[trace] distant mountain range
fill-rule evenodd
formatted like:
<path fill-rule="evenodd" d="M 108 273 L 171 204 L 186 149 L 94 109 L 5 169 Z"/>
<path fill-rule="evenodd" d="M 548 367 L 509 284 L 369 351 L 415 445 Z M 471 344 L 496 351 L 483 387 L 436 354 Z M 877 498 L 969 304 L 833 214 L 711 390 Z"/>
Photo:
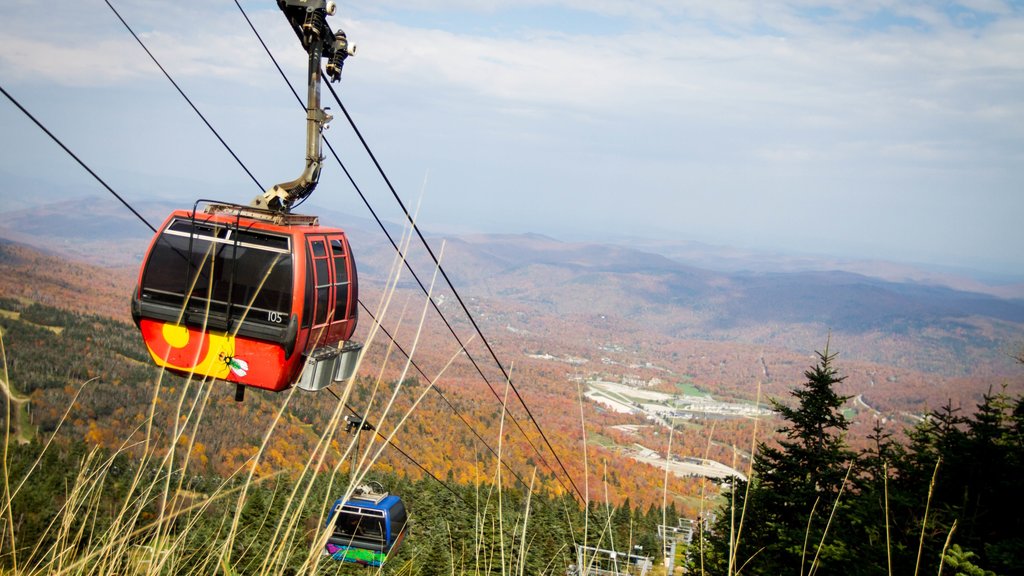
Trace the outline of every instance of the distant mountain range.
<path fill-rule="evenodd" d="M 446 256 L 447 265 L 464 292 L 520 300 L 545 313 L 557 315 L 594 314 L 618 317 L 638 323 L 650 330 L 670 337 L 749 342 L 783 347 L 811 349 L 820 347 L 827 333 L 841 334 L 867 360 L 887 362 L 915 347 L 938 347 L 941 351 L 924 355 L 931 359 L 914 367 L 941 372 L 969 374 L 976 362 L 1003 364 L 1006 352 L 1024 343 L 1024 301 L 917 282 L 895 282 L 843 271 L 763 272 L 714 272 L 683 264 L 666 257 L 623 247 L 564 243 L 538 236 L 483 236 L 448 240 Z M 895 344 L 872 352 L 869 345 L 882 339 Z"/>
<path fill-rule="evenodd" d="M 1005 298 L 1024 298 L 1024 271 L 1020 271 L 1015 277 L 996 277 L 990 273 L 922 264 L 918 265 L 880 260 L 858 259 L 809 254 L 789 254 L 713 245 L 689 241 L 676 242 L 629 238 L 624 238 L 619 244 L 664 255 L 674 260 L 705 269 L 726 272 L 762 272 L 767 273 L 820 271 L 825 270 L 850 272 L 884 280 L 941 285 L 959 290 L 989 294 Z"/>
<path fill-rule="evenodd" d="M 828 333 L 844 336 L 849 351 L 865 360 L 892 363 L 919 349 L 921 360 L 914 368 L 954 375 L 968 375 L 983 365 L 986 372 L 1012 369 L 1008 353 L 1024 344 L 1024 300 L 918 281 L 898 281 L 835 269 L 783 271 L 750 270 L 716 271 L 689 265 L 665 255 L 623 246 L 587 243 L 568 243 L 537 234 L 430 237 L 435 254 L 443 254 L 443 266 L 461 295 L 515 303 L 538 316 L 562 319 L 602 316 L 668 337 L 743 342 L 803 350 L 818 348 Z M 72 258 L 113 266 L 138 266 L 151 233 L 137 218 L 111 198 L 89 198 L 0 214 L 0 236 Z M 363 282 L 384 282 L 396 253 L 376 224 L 347 215 L 322 211 L 322 222 L 345 227 L 351 237 Z M 407 256 L 423 281 L 429 281 L 432 263 L 416 241 Z M 145 203 L 135 206 L 156 227 L 174 206 L 166 203 Z M 396 243 L 401 239 L 401 226 L 387 225 Z M 721 268 L 737 267 L 735 261 Z"/>

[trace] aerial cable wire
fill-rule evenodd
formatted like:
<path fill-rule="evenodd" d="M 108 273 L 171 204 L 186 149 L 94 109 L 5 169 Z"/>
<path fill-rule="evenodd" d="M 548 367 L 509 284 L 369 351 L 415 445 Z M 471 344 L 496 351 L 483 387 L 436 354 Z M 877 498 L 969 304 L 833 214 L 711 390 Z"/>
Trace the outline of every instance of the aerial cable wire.
<path fill-rule="evenodd" d="M 327 137 L 323 135 L 323 141 L 376 222 L 390 242 L 395 250 L 400 251 L 397 244 L 355 180 Z M 526 481 L 498 456 L 497 452 L 467 420 L 459 410 L 455 407 L 438 386 L 432 387 L 445 404 L 449 407 L 480 442 L 487 448 L 490 453 L 503 462 L 507 470 L 515 476 L 522 485 L 526 486 Z M 244 9 L 237 0 L 233 0 L 280 75 L 300 106 L 306 106 Z M 427 381 L 431 380 L 384 326 L 380 325 L 381 329 L 403 356 L 409 359 L 412 366 Z M 426 288 L 407 260 L 403 260 L 407 268 L 421 288 L 426 293 Z M 370 316 L 371 320 L 376 321 L 375 314 L 359 299 L 360 307 Z M 449 327 L 453 331 L 442 311 L 434 304 L 435 309 Z M 308 197 L 301 200 L 300 204 L 305 201 Z M 462 344 L 456 336 L 457 343 Z"/>
<path fill-rule="evenodd" d="M 324 136 L 323 141 L 331 153 L 342 169 L 351 184 L 358 194 L 376 222 L 390 242 L 395 250 L 399 251 L 398 245 L 366 197 L 362 190 L 355 181 L 344 162 L 340 158 L 330 141 Z M 254 25 L 244 9 L 237 0 L 233 0 L 239 9 L 249 26 L 269 57 L 297 101 L 301 107 L 305 107 L 305 105 L 297 92 L 294 88 L 276 59 Z M 465 346 L 444 314 L 433 299 L 429 299 L 431 304 L 455 339 L 458 344 L 462 347 L 467 357 L 500 403 L 501 399 L 497 392 L 491 384 L 476 361 L 468 351 Z M 451 403 L 437 387 L 435 389 L 442 399 L 459 417 L 473 433 L 488 449 L 491 453 L 497 457 L 497 453 L 465 419 L 461 414 Z M 525 432 L 517 419 L 513 417 L 512 420 L 516 425 L 526 440 L 545 466 L 553 473 L 555 472 L 545 459 L 543 455 Z M 404 265 L 409 271 L 423 292 L 429 296 L 426 287 L 408 261 L 404 261 Z M 506 464 L 506 468 L 517 478 L 519 482 L 525 486 L 527 485 L 524 479 Z M 398 347 L 401 352 L 408 357 L 408 355 L 386 331 L 385 332 Z M 360 301 L 361 306 L 373 319 L 373 315 L 366 306 Z M 568 492 L 569 488 L 555 475 L 555 477 L 565 490 Z M 413 363 L 417 370 L 426 378 L 428 377 Z M 334 89 L 327 83 L 328 86 L 334 94 Z M 404 211 L 405 206 L 399 201 Z M 562 470 L 568 475 L 563 465 Z M 378 170 L 382 170 L 378 164 Z M 392 187 L 392 191 L 394 194 L 394 188 Z M 503 407 L 506 411 L 508 407 Z M 337 101 L 337 95 L 334 95 Z M 449 279 L 449 285 L 452 285 Z M 444 274 L 443 268 L 441 271 Z"/>
<path fill-rule="evenodd" d="M 134 31 L 132 28 L 108 0 L 105 0 L 106 3 L 129 32 L 135 39 L 151 59 L 180 94 L 192 108 L 205 124 L 224 146 L 232 156 L 239 164 L 243 169 L 253 180 L 261 190 L 264 190 L 262 186 L 244 163 L 234 152 L 231 148 L 194 104 L 173 78 L 155 57 L 145 44 Z M 352 178 L 345 167 L 341 162 L 339 157 L 330 144 L 325 138 L 325 143 L 327 143 L 332 153 L 349 177 L 352 182 Z M 262 44 L 263 41 L 249 19 L 242 7 L 236 3 L 250 25 Z M 383 224 L 377 216 L 361 191 L 359 191 L 360 195 L 367 204 L 378 223 L 383 227 Z M 471 426 L 470 429 L 478 439 L 480 439 L 489 450 L 494 454 L 494 449 L 488 445 L 478 433 Z M 385 328 L 384 332 L 396 345 L 401 352 L 407 356 L 409 356 L 394 339 Z M 439 389 L 438 391 L 445 403 L 449 405 L 454 411 L 454 407 L 443 394 Z M 125 204 L 125 206 L 134 212 L 134 209 L 129 205 L 107 186 L 107 188 Z M 298 100 L 301 105 L 302 103 L 301 99 L 292 87 L 290 83 L 288 85 L 292 92 Z M 283 76 L 284 74 L 277 62 L 271 54 L 271 58 L 278 70 Z M 360 304 L 367 313 L 373 318 L 373 314 L 369 310 L 364 303 L 360 302 Z M 413 364 L 419 373 L 427 378 L 426 374 L 414 362 Z M 143 222 L 154 232 L 156 232 L 155 228 L 143 219 Z M 461 420 L 468 426 L 470 425 L 461 414 L 458 414 Z M 264 47 L 270 55 L 269 49 L 264 43 Z M 522 483 L 523 482 L 522 478 L 516 475 Z M 71 152 L 65 148 L 70 154 Z M 85 168 L 89 171 L 88 167 Z M 73 157 L 77 158 L 72 154 Z M 101 183 L 105 184 L 100 180 Z"/>
<path fill-rule="evenodd" d="M 157 230 L 120 195 L 115 191 L 83 161 L 75 154 L 56 136 L 10 94 L 0 85 L 0 91 L 6 97 L 24 114 L 31 120 L 85 170 L 153 232 Z"/>
<path fill-rule="evenodd" d="M 263 187 L 241 159 L 237 155 L 220 135 L 217 131 L 196 106 L 183 90 L 152 53 L 141 39 L 111 3 L 109 0 L 104 0 L 105 2 L 119 20 L 152 60 L 179 93 L 186 101 L 205 124 L 217 138 L 225 148 L 242 168 L 249 176 L 261 191 L 265 188 Z M 36 121 L 37 125 L 45 131 L 73 157 L 95 177 L 130 210 L 134 213 L 155 233 L 156 229 L 151 225 L 114 191 L 108 186 L 83 163 L 68 149 L 48 131 L 40 124 Z M 392 443 L 388 443 L 405 456 L 424 472 L 438 480 L 438 479 L 420 464 L 399 448 Z M 472 428 L 460 413 L 459 418 L 466 424 L 478 439 L 480 439 L 489 450 L 494 454 L 494 449 L 489 446 L 476 431 Z M 15 101 L 4 90 L 4 94 L 9 98 L 31 118 L 35 120 L 30 114 Z M 454 410 L 454 407 L 442 393 L 438 391 L 445 402 Z M 509 468 L 509 471 L 518 478 L 521 483 L 525 483 L 521 477 Z M 336 153 L 331 146 L 331 151 L 340 164 L 342 163 Z M 385 334 L 397 345 L 393 337 L 385 330 Z M 369 313 L 367 307 L 360 300 L 360 305 Z M 426 376 L 421 369 L 417 365 L 417 369 L 426 379 Z M 277 64 L 276 60 L 274 60 L 275 65 L 282 74 L 281 68 Z M 345 171 L 351 182 L 352 178 L 346 169 Z M 245 16 L 245 14 L 240 5 L 236 3 Z M 298 96 L 292 87 L 293 94 L 298 98 Z M 399 345 L 399 349 L 408 356 Z M 264 48 L 269 52 L 269 50 L 264 43 Z M 378 217 L 378 222 L 383 227 L 382 223 Z M 375 212 L 371 211 L 374 215 L 377 219 Z M 347 407 L 355 413 L 351 407 Z M 508 463 L 504 464 L 508 469 Z M 256 32 L 254 26 L 252 31 Z M 245 19 L 248 21 L 247 14 Z M 250 26 L 253 26 L 250 20 Z M 452 491 L 446 485 L 445 487 Z M 262 37 L 260 41 L 262 44 Z M 289 89 L 291 87 L 289 82 Z M 299 101 L 301 105 L 301 99 Z M 459 495 L 453 492 L 457 496 Z"/>
<path fill-rule="evenodd" d="M 429 292 L 423 282 L 407 260 L 402 261 L 424 294 L 428 297 L 430 303 L 463 351 L 467 358 L 500 404 L 501 399 L 496 390 L 484 373 L 477 361 L 467 349 L 465 344 L 457 334 L 450 322 L 433 299 L 429 296 Z M 395 250 L 399 250 L 398 245 L 372 207 L 344 164 L 340 159 L 331 144 L 325 139 L 325 143 L 362 199 Z M 537 447 L 526 433 L 518 419 L 511 415 L 506 405 L 502 404 L 503 410 L 508 413 L 511 419 L 545 467 L 554 474 L 554 471 Z M 497 457 L 497 453 L 467 422 L 467 425 L 477 438 L 481 440 L 491 453 Z M 453 406 L 439 389 L 435 387 L 436 391 L 449 406 L 466 422 L 460 413 Z M 526 482 L 506 464 L 506 466 L 519 480 L 526 487 Z M 555 477 L 565 490 L 570 491 L 556 474 Z M 373 317 L 366 306 L 360 301 L 361 306 Z M 409 356 L 399 345 L 399 350 L 407 357 Z M 417 367 L 418 371 L 428 379 L 424 373 Z M 398 343 L 392 337 L 392 342 Z"/>
<path fill-rule="evenodd" d="M 375 434 L 415 465 L 423 472 L 440 484 L 453 495 L 469 507 L 473 507 L 467 500 L 429 470 L 417 461 L 410 455 L 389 439 L 375 427 L 372 427 Z M 361 422 L 365 422 L 365 418 L 346 402 L 343 406 Z M 326 388 L 340 403 L 342 400 L 331 388 Z"/>
<path fill-rule="evenodd" d="M 497 452 L 466 419 L 459 409 L 453 405 L 436 383 L 432 388 L 446 405 L 450 408 L 466 427 L 511 474 L 524 486 L 528 486 L 524 479 L 504 460 L 500 458 Z M 409 360 L 411 366 L 427 381 L 431 380 L 424 371 L 386 328 L 378 323 L 379 327 L 399 352 Z M 370 310 L 360 300 L 359 304 L 372 320 L 377 321 Z M 358 416 L 353 409 L 348 409 Z"/>
<path fill-rule="evenodd" d="M 147 47 L 131 27 L 114 7 L 109 0 L 104 1 L 124 26 L 179 93 L 186 101 L 207 126 L 256 185 L 262 193 L 265 189 L 257 179 L 210 123 L 202 113 L 180 87 Z"/>
<path fill-rule="evenodd" d="M 465 504 L 468 510 L 474 510 L 474 504 L 458 493 L 446 482 L 442 480 L 394 443 L 393 441 L 388 439 L 384 434 L 371 425 L 371 427 L 375 434 L 415 465 L 423 472 L 444 488 L 464 504 Z M 363 424 L 366 420 L 351 406 L 345 402 L 344 407 Z M 326 388 L 340 403 L 341 399 L 331 388 Z M 515 538 L 515 534 L 510 535 L 506 532 L 505 537 Z"/>
<path fill-rule="evenodd" d="M 562 471 L 581 500 L 584 498 L 538 422 L 515 386 L 506 370 L 444 270 L 392 184 L 331 84 L 327 81 L 326 85 L 348 120 L 350 125 L 387 185 L 452 291 L 494 360 L 551 452 Z M 301 99 L 238 0 L 233 0 L 236 5 L 300 105 L 304 106 Z M 373 209 L 330 143 L 324 137 L 324 141 L 354 187 L 396 250 L 398 246 Z M 431 297 L 430 302 L 442 319 L 455 339 L 463 348 L 467 356 L 500 404 L 500 397 L 475 360 L 466 348 L 443 313 Z M 525 432 L 517 419 L 512 416 L 512 420 L 546 468 L 554 472 L 540 451 Z M 423 291 L 427 289 L 407 261 L 405 264 Z M 556 474 L 555 477 L 565 490 L 570 491 Z M 508 413 L 508 408 L 503 404 L 503 409 Z"/>
<path fill-rule="evenodd" d="M 494 360 L 526 411 L 529 418 L 533 422 L 545 443 L 578 496 L 583 497 L 540 425 L 515 386 L 506 370 L 470 312 L 417 225 L 364 138 L 331 84 L 327 82 L 327 86 L 335 100 L 341 108 L 353 130 L 371 159 L 438 268 Z M 293 94 L 302 106 L 302 101 L 273 55 L 238 0 L 233 0 L 236 5 Z M 326 144 L 361 197 L 397 251 L 397 245 L 380 220 L 329 142 L 324 138 Z M 512 420 L 543 463 L 551 471 L 551 467 L 526 433 L 517 419 L 513 417 Z M 501 399 L 468 350 L 463 346 L 466 354 L 500 403 Z M 431 304 L 438 313 L 458 343 L 462 345 L 461 340 L 435 302 L 430 298 Z M 422 290 L 427 290 L 407 261 L 406 266 L 410 271 Z M 568 491 L 567 487 L 558 479 L 559 483 Z M 507 406 L 503 405 L 503 410 L 508 411 Z"/>
<path fill-rule="evenodd" d="M 388 177 L 349 113 L 331 84 L 327 83 L 328 88 L 340 108 L 396 200 L 440 272 L 490 354 L 492 358 L 525 410 L 529 418 L 534 424 L 551 453 L 575 491 L 582 498 L 582 494 L 576 485 L 541 427 L 513 382 L 509 373 L 498 358 L 496 353 L 484 334 L 459 293 L 438 260 L 438 259 Z"/>

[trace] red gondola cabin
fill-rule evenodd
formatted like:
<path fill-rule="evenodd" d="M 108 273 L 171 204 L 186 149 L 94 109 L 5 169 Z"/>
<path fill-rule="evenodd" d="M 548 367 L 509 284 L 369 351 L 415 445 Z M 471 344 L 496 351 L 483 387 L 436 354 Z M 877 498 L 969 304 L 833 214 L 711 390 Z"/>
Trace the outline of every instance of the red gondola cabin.
<path fill-rule="evenodd" d="M 149 246 L 132 301 L 132 314 L 155 363 L 181 375 L 205 376 L 278 392 L 294 384 L 313 391 L 349 376 L 360 345 L 349 342 L 357 323 L 357 273 L 344 230 L 319 226 L 317 217 L 279 213 L 235 205 L 210 204 L 204 212 L 179 210 L 169 216 Z"/>

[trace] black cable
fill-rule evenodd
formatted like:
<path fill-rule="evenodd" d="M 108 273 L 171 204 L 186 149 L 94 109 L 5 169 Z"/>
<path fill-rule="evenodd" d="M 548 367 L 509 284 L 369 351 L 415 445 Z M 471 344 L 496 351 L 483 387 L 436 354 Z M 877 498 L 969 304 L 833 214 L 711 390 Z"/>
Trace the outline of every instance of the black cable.
<path fill-rule="evenodd" d="M 400 253 L 400 248 L 378 215 L 328 139 L 324 136 L 323 141 L 339 165 L 376 222 L 392 245 L 395 251 Z M 233 0 L 293 95 L 302 108 L 306 106 L 254 25 L 244 9 L 237 0 Z M 522 477 L 512 469 L 468 422 L 461 413 L 445 396 L 438 386 L 433 388 L 466 426 L 506 468 L 522 484 L 528 488 L 528 485 Z M 435 302 L 431 298 L 431 303 L 477 370 L 490 388 L 490 383 L 455 332 L 453 328 Z M 380 325 L 383 331 L 402 354 L 409 358 L 413 366 L 427 381 L 431 380 L 384 327 Z M 409 263 L 405 261 L 405 266 L 419 285 L 422 291 L 429 296 L 429 291 Z M 360 305 L 372 319 L 377 320 L 364 302 L 359 301 Z M 531 442 L 531 446 L 544 463 L 543 457 Z M 500 401 L 496 391 L 491 386 L 491 390 Z M 513 418 L 513 422 L 519 423 Z"/>
<path fill-rule="evenodd" d="M 374 427 L 373 429 L 376 434 L 390 446 L 404 456 L 415 465 L 423 472 L 440 484 L 447 490 L 470 508 L 472 508 L 472 504 L 455 491 L 445 482 L 440 479 L 398 446 L 387 438 L 387 437 Z M 361 421 L 359 422 L 365 422 L 365 418 L 347 403 L 343 406 Z M 326 388 L 340 403 L 342 399 L 330 388 Z"/>
<path fill-rule="evenodd" d="M 124 26 L 179 93 L 208 127 L 236 161 L 257 186 L 262 193 L 265 189 L 256 178 L 225 141 L 174 80 L 145 45 L 140 38 L 108 0 L 103 0 L 114 13 Z"/>
<path fill-rule="evenodd" d="M 422 242 L 431 256 L 496 363 L 527 413 L 578 496 L 584 501 L 583 495 L 575 484 L 544 432 L 528 407 L 470 312 L 412 218 L 407 209 L 338 96 L 330 82 L 326 82 L 327 86 L 386 183 Z M 429 295 L 429 292 L 406 260 L 405 265 L 424 292 L 439 315 L 502 407 L 547 469 L 553 472 L 543 455 L 523 429 L 518 420 L 511 414 L 499 395 L 437 305 Z M 239 2 L 235 0 L 236 5 L 300 105 L 305 106 L 275 58 Z M 326 144 L 375 219 L 396 250 L 400 252 L 397 244 L 381 221 L 329 142 L 324 138 Z M 558 476 L 553 474 L 564 489 L 569 490 Z"/>
<path fill-rule="evenodd" d="M 263 191 L 264 189 L 263 187 L 255 177 L 252 173 L 221 136 L 194 104 L 192 101 L 185 93 L 150 51 L 131 27 L 110 2 L 109 0 L 104 0 L 107 5 L 114 13 L 120 21 L 128 31 L 135 39 L 138 43 L 157 66 L 178 92 L 186 101 L 211 131 L 228 151 L 236 161 L 250 177 L 260 190 Z M 389 444 L 396 448 L 397 450 L 408 458 L 422 470 L 426 473 L 433 477 L 437 479 L 436 477 L 414 460 L 407 454 L 399 448 L 393 444 L 389 442 Z M 110 190 L 116 196 L 134 213 L 141 218 L 141 216 L 136 213 L 135 210 L 122 199 L 107 186 L 108 190 Z M 98 176 L 90 170 L 79 160 L 79 163 L 83 165 L 92 174 L 99 180 Z M 62 147 L 77 160 L 79 159 L 65 147 L 61 144 Z M 247 20 L 255 33 L 256 31 L 251 22 L 246 15 L 246 20 Z M 269 50 L 260 37 L 260 41 L 269 54 Z M 274 60 L 275 66 L 277 66 L 279 71 L 283 76 L 283 72 L 277 64 L 276 60 Z M 236 2 L 236 4 L 242 12 L 245 16 L 245 13 L 241 6 Z M 448 405 L 453 407 L 442 394 L 442 397 Z M 154 228 L 147 223 L 146 223 L 149 228 L 155 232 L 156 232 L 155 228 Z M 516 474 L 516 476 L 519 480 L 521 482 L 525 484 L 521 477 Z M 337 159 L 338 157 L 337 155 L 331 147 L 332 155 L 333 153 Z M 293 94 L 298 98 L 298 94 L 292 89 Z M 482 439 L 479 434 L 477 434 L 474 429 L 473 431 L 477 436 L 477 437 Z M 488 444 L 488 448 L 494 453 L 494 450 Z M 421 369 L 419 373 L 423 374 L 424 378 L 427 378 L 425 374 L 424 375 Z M 51 133 L 51 137 L 60 144 L 56 139 Z M 360 302 L 364 309 L 366 309 L 365 305 Z M 351 407 L 345 406 L 354 412 Z M 452 493 L 457 496 L 459 495 L 453 491 Z M 15 104 L 21 108 L 21 106 L 15 102 Z M 464 418 L 460 416 L 464 422 L 466 422 Z M 42 125 L 37 122 L 42 129 Z M 7 95 L 6 90 L 3 94 Z M 28 117 L 35 119 L 30 115 Z M 100 180 L 105 186 L 107 185 Z M 11 97 L 12 102 L 15 101 Z M 299 99 L 300 105 L 301 103 L 301 99 Z M 256 37 L 259 37 L 258 32 Z M 348 174 L 347 169 L 345 174 Z M 24 112 L 28 115 L 27 111 Z M 9 94 L 7 98 L 10 98 Z M 144 218 L 142 222 L 145 222 Z M 392 337 L 392 343 L 394 340 Z M 290 82 L 289 87 L 291 88 Z M 23 112 L 25 110 L 22 108 Z M 47 131 L 48 135 L 50 133 Z M 405 353 L 403 349 L 403 354 Z M 449 488 L 450 492 L 452 490 Z M 394 343 L 397 345 L 397 342 Z M 340 164 L 340 158 L 339 161 Z"/>
<path fill-rule="evenodd" d="M 191 100 L 169 74 L 163 66 L 159 62 L 137 35 L 131 27 L 121 15 L 117 11 L 111 4 L 109 0 L 105 0 L 106 3 L 125 27 L 128 31 L 136 40 L 144 50 L 172 84 L 179 93 L 189 104 L 196 113 L 224 146 L 232 156 L 253 180 L 261 190 L 264 190 L 262 186 L 247 167 L 223 139 L 215 129 L 203 115 L 193 103 Z M 261 43 L 267 51 L 270 55 L 269 49 L 263 41 L 256 30 L 252 23 L 248 18 L 245 12 L 240 5 L 239 6 L 236 0 L 236 4 L 242 12 L 250 26 L 256 34 L 259 39 Z M 480 435 L 476 430 L 472 428 L 461 414 L 458 414 L 460 418 L 474 434 L 477 438 L 483 441 L 482 437 Z M 408 357 L 408 354 L 401 347 L 385 329 L 384 331 L 396 346 Z M 525 485 L 525 481 L 521 477 L 508 467 L 507 462 L 505 465 L 507 469 L 515 475 L 519 481 Z M 134 209 L 129 205 L 114 192 L 108 186 L 107 188 L 124 203 L 126 207 L 127 207 L 135 213 Z M 438 389 L 438 392 L 441 396 L 445 403 L 449 405 L 454 411 L 454 407 L 443 394 Z M 288 83 L 289 87 L 301 105 L 302 103 L 301 99 L 292 87 L 290 83 Z M 271 56 L 273 61 L 278 70 L 283 76 L 284 74 L 282 70 L 275 60 L 271 54 Z M 425 379 L 430 380 L 423 371 L 417 366 L 415 367 Z M 495 450 L 491 447 L 484 441 L 484 445 L 497 457 Z M 334 154 L 335 158 L 338 159 L 340 165 L 340 159 L 337 154 L 333 149 L 333 147 L 331 147 L 332 154 Z M 369 314 L 369 311 L 361 301 L 360 304 Z M 149 226 L 152 231 L 157 232 L 153 227 L 146 222 L 147 226 Z M 67 152 L 77 159 L 66 147 L 64 147 Z M 93 172 L 86 167 L 86 169 L 90 171 L 98 180 L 99 178 Z M 100 180 L 105 186 L 107 185 Z M 348 174 L 347 169 L 345 174 Z M 365 196 L 363 201 L 366 201 Z M 85 165 L 79 161 L 80 164 Z M 39 127 L 42 127 L 41 123 Z M 330 146 L 329 142 L 327 146 Z M 349 176 L 349 177 L 351 181 L 351 176 Z M 379 218 L 378 220 L 379 224 L 380 222 Z M 500 457 L 498 461 L 501 461 Z M 19 108 L 21 107 L 19 103 Z M 47 131 L 48 135 L 50 133 Z M 61 143 L 58 141 L 59 145 Z M 363 195 L 360 193 L 361 197 Z M 136 213 L 137 217 L 139 215 Z M 143 219 L 144 223 L 146 221 Z M 381 223 L 382 227 L 384 225 Z M 63 144 L 60 145 L 63 147 Z"/>
<path fill-rule="evenodd" d="M 376 434 L 431 478 L 438 483 L 459 500 L 463 502 L 469 510 L 475 510 L 475 505 L 451 488 L 448 483 L 444 482 L 395 444 L 387 439 L 379 430 L 371 426 Z M 360 422 L 365 423 L 365 419 L 353 408 L 345 402 L 344 407 L 357 418 Z M 504 536 L 513 540 L 518 536 L 515 534 L 509 534 L 506 528 Z M 341 398 L 330 388 L 325 388 L 340 402 Z M 354 469 L 350 472 L 354 475 Z"/>
<path fill-rule="evenodd" d="M 347 120 L 373 162 L 404 213 L 408 221 L 431 257 L 440 272 L 493 359 L 538 431 L 568 480 L 583 501 L 583 495 L 574 482 L 543 430 L 512 381 L 510 375 L 497 357 L 496 353 L 477 323 L 461 296 L 456 289 L 420 230 L 411 214 L 406 207 L 344 105 L 331 84 L 327 83 L 328 88 Z"/>
<path fill-rule="evenodd" d="M 466 356 L 504 411 L 510 418 L 531 448 L 538 456 L 541 462 L 552 474 L 563 488 L 569 493 L 569 489 L 556 474 L 541 452 L 526 433 L 521 424 L 514 416 L 505 404 L 500 395 L 485 374 L 477 361 L 469 351 L 466 345 L 458 335 L 451 323 L 430 295 L 430 292 L 407 260 L 403 258 L 403 263 L 424 294 L 428 297 L 430 303 Z M 336 159 L 355 190 L 363 200 L 372 215 L 396 251 L 401 253 L 399 246 L 370 204 L 347 168 L 335 152 L 332 145 L 325 139 L 325 143 Z M 489 450 L 496 455 L 495 450 L 488 445 Z M 521 481 L 525 486 L 525 481 Z"/>
<path fill-rule="evenodd" d="M 497 452 L 466 419 L 459 409 L 451 403 L 440 388 L 436 384 L 431 387 L 439 396 L 442 400 L 456 415 L 471 432 L 490 452 L 523 486 L 528 488 L 529 486 L 525 481 L 505 460 L 501 458 Z M 428 382 L 432 381 L 383 325 L 378 324 L 379 327 L 394 345 L 398 351 L 408 359 L 412 367 Z M 376 319 L 371 312 L 362 301 L 358 301 L 360 305 L 367 314 L 376 322 Z"/>
<path fill-rule="evenodd" d="M 70 156 L 95 179 L 139 219 L 144 224 L 155 233 L 156 229 L 120 195 L 116 192 L 101 178 L 33 115 L 26 109 L 10 94 L 0 85 L 0 91 L 6 97 L 23 113 L 31 120 Z"/>
<path fill-rule="evenodd" d="M 403 263 L 424 294 L 428 297 L 429 302 L 484 382 L 530 446 L 538 456 L 542 464 L 550 471 L 562 487 L 568 492 L 569 488 L 559 478 L 537 447 L 526 433 L 521 424 L 514 416 L 504 403 L 501 397 L 483 371 L 479 364 L 469 351 L 466 345 L 458 335 L 453 326 L 434 300 L 429 296 L 430 292 L 407 260 L 403 259 Z M 396 251 L 401 253 L 400 248 L 368 201 L 343 162 L 339 158 L 332 145 L 325 139 L 325 143 L 349 180 Z M 497 452 L 484 441 L 490 452 L 497 457 Z M 522 484 L 527 486 L 520 476 L 516 474 Z M 481 436 L 474 431 L 475 435 L 482 440 Z M 360 302 L 365 311 L 366 306 Z"/>

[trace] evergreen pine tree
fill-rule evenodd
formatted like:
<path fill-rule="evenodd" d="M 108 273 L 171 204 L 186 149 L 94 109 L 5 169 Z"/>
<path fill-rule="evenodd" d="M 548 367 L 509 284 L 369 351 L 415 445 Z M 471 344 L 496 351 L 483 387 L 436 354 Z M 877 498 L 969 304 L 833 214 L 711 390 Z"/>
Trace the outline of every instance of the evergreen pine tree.
<path fill-rule="evenodd" d="M 739 570 L 759 574 L 807 573 L 816 557 L 821 568 L 831 573 L 852 573 L 853 560 L 840 539 L 827 537 L 820 547 L 829 518 L 856 455 L 845 446 L 844 434 L 850 423 L 840 410 L 848 398 L 837 393 L 834 387 L 843 381 L 831 363 L 835 356 L 826 347 L 825 353 L 818 353 L 819 362 L 804 373 L 806 380 L 802 387 L 790 392 L 798 402 L 794 408 L 773 400 L 773 406 L 787 423 L 778 430 L 783 436 L 776 447 L 761 443 L 754 458 L 752 477 L 747 481 L 737 479 L 727 496 L 731 503 L 718 512 L 705 565 L 713 573 L 734 573 Z"/>
<path fill-rule="evenodd" d="M 1024 501 L 1018 484 L 1024 472 L 1024 445 L 1020 431 L 1020 414 L 1024 413 L 1024 397 L 1013 398 L 1003 394 L 987 394 L 971 417 L 965 417 L 949 404 L 934 412 L 911 433 L 911 442 L 906 469 L 900 478 L 900 491 L 917 496 L 917 509 L 910 509 L 909 514 L 919 531 L 924 520 L 920 512 L 927 497 L 923 490 L 921 478 L 930 476 L 938 461 L 938 473 L 930 507 L 921 564 L 922 571 L 937 564 L 945 538 L 955 521 L 957 525 L 952 541 L 976 555 L 976 564 L 1001 574 L 1024 574 L 1020 559 L 1024 553 Z"/>

